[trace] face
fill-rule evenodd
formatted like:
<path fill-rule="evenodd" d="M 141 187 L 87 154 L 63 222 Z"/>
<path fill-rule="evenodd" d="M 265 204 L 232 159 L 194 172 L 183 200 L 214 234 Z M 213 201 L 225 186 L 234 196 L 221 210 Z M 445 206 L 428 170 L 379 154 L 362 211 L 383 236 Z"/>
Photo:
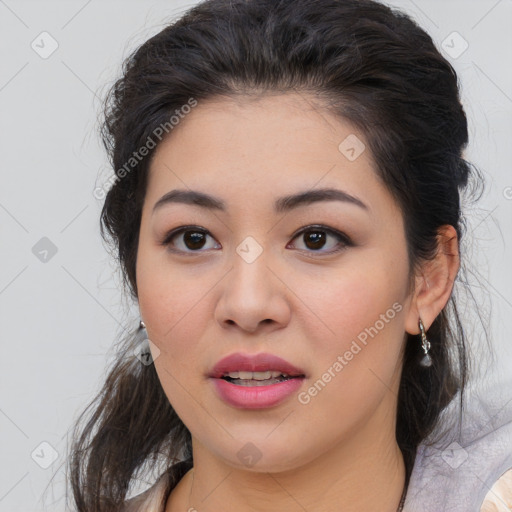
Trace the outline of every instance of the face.
<path fill-rule="evenodd" d="M 234 467 L 244 467 L 243 453 L 249 451 L 259 459 L 252 471 L 289 470 L 357 439 L 382 438 L 383 424 L 394 437 L 394 421 L 407 313 L 410 303 L 408 292 L 409 269 L 402 213 L 374 170 L 374 163 L 363 135 L 350 125 L 318 108 L 301 96 L 289 94 L 241 100 L 226 99 L 199 103 L 161 143 L 152 159 L 141 224 L 136 273 L 141 317 L 147 325 L 148 336 L 161 353 L 154 352 L 156 370 L 169 401 L 192 435 L 194 450 Z M 232 353 L 276 355 L 296 367 L 304 377 L 264 387 L 249 387 L 210 377 L 217 362 Z M 192 203 L 177 199 L 159 202 L 163 196 L 175 190 L 213 195 L 215 208 L 204 201 Z M 331 195 L 315 195 L 301 202 L 300 194 L 310 194 L 332 188 Z M 299 199 L 281 199 L 299 194 Z M 219 389 L 229 388 L 225 397 Z"/>

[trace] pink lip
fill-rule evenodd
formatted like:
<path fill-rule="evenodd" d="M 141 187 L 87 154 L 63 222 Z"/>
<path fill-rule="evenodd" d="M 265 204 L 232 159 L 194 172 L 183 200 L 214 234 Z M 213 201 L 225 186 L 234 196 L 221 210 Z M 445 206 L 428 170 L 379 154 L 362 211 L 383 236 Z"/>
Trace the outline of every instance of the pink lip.
<path fill-rule="evenodd" d="M 218 393 L 219 397 L 231 406 L 242 409 L 259 409 L 272 407 L 277 405 L 299 389 L 304 381 L 305 377 L 297 377 L 279 383 L 260 386 L 249 387 L 241 386 L 219 378 L 211 378 L 215 391 Z"/>
<path fill-rule="evenodd" d="M 209 376 L 215 378 L 220 378 L 224 375 L 230 372 L 241 371 L 250 371 L 254 372 L 261 371 L 280 371 L 291 376 L 304 376 L 305 372 L 279 357 L 268 353 L 261 353 L 253 355 L 238 353 L 234 353 L 218 361 L 215 365 Z"/>
<path fill-rule="evenodd" d="M 219 360 L 209 376 L 219 397 L 232 406 L 244 409 L 261 409 L 276 406 L 299 389 L 305 379 L 305 372 L 279 357 L 265 353 L 251 355 L 236 353 Z M 279 371 L 295 377 L 279 383 L 260 386 L 241 386 L 220 378 L 231 371 Z"/>

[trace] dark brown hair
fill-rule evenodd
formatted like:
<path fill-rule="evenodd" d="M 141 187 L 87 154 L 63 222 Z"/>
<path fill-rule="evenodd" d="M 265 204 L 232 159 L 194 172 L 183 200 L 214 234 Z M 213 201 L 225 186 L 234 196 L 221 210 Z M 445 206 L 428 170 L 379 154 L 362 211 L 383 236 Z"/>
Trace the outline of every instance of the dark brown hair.
<path fill-rule="evenodd" d="M 459 194 L 468 184 L 471 174 L 478 183 L 481 174 L 461 156 L 468 141 L 467 120 L 460 101 L 457 73 L 436 48 L 430 36 L 405 14 L 372 0 L 211 0 L 202 2 L 140 46 L 124 61 L 122 77 L 111 87 L 105 101 L 102 137 L 117 179 L 107 193 L 101 215 L 101 234 L 114 248 L 123 273 L 123 281 L 133 299 L 137 300 L 136 261 L 142 207 L 145 195 L 148 169 L 154 149 L 128 172 L 120 172 L 133 155 L 170 117 L 193 97 L 197 103 L 211 98 L 294 92 L 317 97 L 327 110 L 349 121 L 364 134 L 379 174 L 403 211 L 411 273 L 436 254 L 438 229 L 445 224 L 454 226 L 461 240 L 463 228 Z M 137 338 L 131 330 L 123 339 L 118 356 L 100 393 L 90 405 L 94 412 L 80 432 L 76 432 L 69 463 L 72 487 L 77 509 L 82 512 L 119 510 L 137 470 L 162 458 L 166 466 L 192 457 L 190 433 L 167 400 L 153 365 L 144 366 L 133 354 Z M 418 336 L 407 335 L 398 401 L 396 438 L 405 460 L 408 482 L 418 445 L 434 431 L 443 410 L 460 391 L 461 403 L 468 372 L 465 337 L 453 296 L 428 330 L 433 367 L 420 367 L 421 347 Z"/>

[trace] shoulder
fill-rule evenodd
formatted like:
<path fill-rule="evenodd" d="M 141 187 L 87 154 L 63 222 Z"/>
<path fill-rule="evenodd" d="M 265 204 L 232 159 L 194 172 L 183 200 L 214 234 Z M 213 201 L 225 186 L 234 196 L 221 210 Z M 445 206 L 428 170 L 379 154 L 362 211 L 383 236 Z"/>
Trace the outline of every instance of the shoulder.
<path fill-rule="evenodd" d="M 171 492 L 183 476 L 193 465 L 191 460 L 185 460 L 170 466 L 158 479 L 153 485 L 145 491 L 125 501 L 123 508 L 120 512 L 164 512 L 167 499 Z"/>
<path fill-rule="evenodd" d="M 512 510 L 512 467 L 500 477 L 488 492 L 481 507 L 480 512 L 507 512 Z"/>
<path fill-rule="evenodd" d="M 496 413 L 493 409 L 487 410 L 482 408 L 487 414 L 478 414 L 473 411 L 471 415 L 466 413 L 462 433 L 456 428 L 457 437 L 451 436 L 436 443 L 423 443 L 418 447 L 416 459 L 412 471 L 404 509 L 416 512 L 427 510 L 444 510 L 482 512 L 512 512 L 512 400 L 509 405 Z"/>
<path fill-rule="evenodd" d="M 167 485 L 167 474 L 165 473 L 160 476 L 156 483 L 145 491 L 127 500 L 124 505 L 121 512 L 163 512 L 162 504 L 165 504 L 165 497 Z"/>

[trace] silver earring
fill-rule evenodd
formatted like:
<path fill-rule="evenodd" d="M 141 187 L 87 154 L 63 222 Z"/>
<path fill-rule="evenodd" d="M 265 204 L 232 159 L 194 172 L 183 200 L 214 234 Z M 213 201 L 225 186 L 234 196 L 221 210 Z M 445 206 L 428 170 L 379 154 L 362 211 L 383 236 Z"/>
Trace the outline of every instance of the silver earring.
<path fill-rule="evenodd" d="M 419 326 L 421 334 L 422 346 L 423 352 L 424 350 L 424 355 L 419 364 L 425 367 L 429 367 L 432 366 L 432 358 L 428 353 L 431 346 L 430 342 L 427 339 L 423 323 L 420 317 L 419 322 Z"/>
<path fill-rule="evenodd" d="M 134 353 L 137 358 L 142 363 L 147 366 L 153 363 L 151 352 L 149 346 L 149 341 L 145 323 L 140 319 L 139 327 L 137 331 L 136 337 L 137 337 Z"/>
<path fill-rule="evenodd" d="M 148 338 L 145 323 L 141 320 L 140 319 L 139 326 L 137 332 L 137 344 L 141 344 L 142 343 Z"/>

